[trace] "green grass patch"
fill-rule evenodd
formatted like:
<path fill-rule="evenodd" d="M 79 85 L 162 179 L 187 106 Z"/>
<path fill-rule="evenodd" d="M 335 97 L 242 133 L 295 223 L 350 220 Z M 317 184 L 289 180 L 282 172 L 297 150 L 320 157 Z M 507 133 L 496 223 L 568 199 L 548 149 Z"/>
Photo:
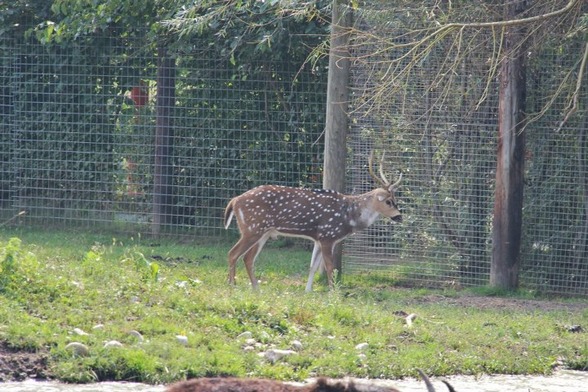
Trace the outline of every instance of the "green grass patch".
<path fill-rule="evenodd" d="M 126 380 L 163 384 L 188 377 L 224 375 L 268 377 L 278 379 L 301 380 L 311 376 L 394 378 L 416 375 L 417 367 L 432 375 L 499 373 L 549 373 L 557 363 L 576 369 L 588 369 L 588 302 L 568 299 L 560 306 L 530 298 L 528 293 L 509 297 L 489 289 L 437 291 L 394 287 L 398 277 L 387 277 L 384 272 L 348 275 L 330 292 L 321 281 L 315 282 L 315 293 L 304 293 L 310 250 L 269 245 L 261 254 L 255 269 L 262 283 L 260 292 L 252 292 L 242 262 L 239 266 L 237 287 L 226 285 L 227 267 L 226 254 L 233 241 L 213 240 L 191 244 L 163 240 L 153 241 L 139 236 L 120 238 L 103 233 L 22 231 L 0 230 L 0 339 L 13 348 L 48 353 L 52 375 L 61 380 L 71 382 Z M 301 351 L 272 363 L 258 355 L 270 349 L 291 349 L 293 340 L 303 343 Z M 72 342 L 84 343 L 90 351 L 81 357 L 65 347 Z M 410 327 L 405 324 L 404 315 L 413 313 L 417 316 Z M 105 341 L 119 341 L 122 347 L 105 347 Z M 187 336 L 186 345 L 179 343 L 177 335 Z M 580 325 L 583 332 L 572 332 L 572 325 Z M 362 342 L 369 345 L 360 351 L 355 347 Z M 139 331 L 143 341 L 129 332 Z M 493 307 L 488 300 L 503 301 Z M 252 337 L 239 336 L 248 331 Z M 81 336 L 76 329 L 87 332 Z"/>

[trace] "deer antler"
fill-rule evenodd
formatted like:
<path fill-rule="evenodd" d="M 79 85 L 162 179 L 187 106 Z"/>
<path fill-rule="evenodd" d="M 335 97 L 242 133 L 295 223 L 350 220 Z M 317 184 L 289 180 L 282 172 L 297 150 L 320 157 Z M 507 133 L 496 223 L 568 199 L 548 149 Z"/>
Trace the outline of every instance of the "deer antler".
<path fill-rule="evenodd" d="M 402 172 L 400 175 L 398 180 L 393 184 L 390 184 L 390 182 L 387 178 L 383 170 L 385 154 L 385 150 L 382 154 L 379 164 L 379 173 L 380 177 L 376 176 L 373 170 L 373 159 L 374 151 L 372 150 L 369 157 L 368 166 L 369 173 L 376 183 L 377 183 L 383 188 L 392 190 L 398 186 L 402 178 Z"/>
<path fill-rule="evenodd" d="M 385 176 L 383 176 L 382 162 L 381 160 L 379 170 L 381 177 L 376 176 L 373 170 L 373 159 L 374 151 L 372 150 L 369 157 L 368 162 L 368 169 L 369 173 L 373 180 L 383 188 L 387 188 L 390 185 Z"/>
<path fill-rule="evenodd" d="M 393 189 L 397 188 L 401 181 L 402 177 L 402 172 L 401 172 L 398 179 L 394 184 L 390 185 L 389 189 Z"/>

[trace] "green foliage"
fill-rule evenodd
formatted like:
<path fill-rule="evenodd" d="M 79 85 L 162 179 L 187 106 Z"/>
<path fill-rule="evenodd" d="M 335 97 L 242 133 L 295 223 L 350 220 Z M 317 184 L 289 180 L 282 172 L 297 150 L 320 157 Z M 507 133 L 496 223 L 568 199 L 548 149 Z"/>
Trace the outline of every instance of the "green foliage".
<path fill-rule="evenodd" d="M 262 55 L 272 61 L 285 60 L 291 57 L 308 56 L 308 47 L 313 48 L 323 41 L 328 31 L 328 21 L 330 17 L 330 1 L 302 2 L 264 1 L 246 0 L 216 1 L 196 2 L 182 8 L 171 18 L 162 21 L 162 25 L 181 38 L 188 40 L 197 37 L 211 37 L 223 58 L 230 58 L 233 64 L 243 64 Z"/>
<path fill-rule="evenodd" d="M 34 211 L 30 216 L 39 216 L 46 207 L 68 219 L 113 218 L 104 214 L 104 204 L 113 202 L 116 210 L 133 205 L 133 213 L 148 211 L 153 178 L 151 135 L 156 122 L 153 102 L 138 109 L 124 94 L 144 80 L 154 97 L 156 82 L 156 46 L 165 46 L 170 55 L 177 58 L 176 109 L 174 116 L 173 224 L 190 227 L 211 225 L 210 211 L 223 208 L 227 189 L 241 190 L 266 182 L 306 185 L 319 184 L 321 144 L 317 142 L 324 127 L 326 70 L 323 63 L 307 64 L 307 57 L 314 47 L 324 41 L 328 32 L 326 4 L 291 3 L 287 7 L 280 2 L 201 2 L 184 7 L 183 2 L 153 1 L 142 2 L 110 0 L 92 8 L 83 0 L 56 0 L 41 14 L 47 19 L 28 28 L 29 34 L 16 37 L 24 51 L 14 51 L 14 58 L 21 66 L 13 68 L 8 57 L 6 69 L 17 71 L 0 75 L 6 90 L 1 97 L 15 97 L 3 107 L 10 108 L 10 115 L 0 117 L 1 137 L 0 171 L 10 174 L 0 180 L 1 195 L 18 187 L 21 206 Z M 163 21 L 181 20 L 189 9 L 215 19 L 202 34 L 193 34 L 175 29 Z M 22 141 L 13 149 L 8 148 L 13 140 Z M 14 13 L 26 5 L 17 3 Z M 268 161 L 277 162 L 269 171 Z M 15 160 L 19 166 L 16 172 L 13 167 Z M 317 158 L 309 163 L 308 156 Z M 36 179 L 41 172 L 43 180 Z"/>
<path fill-rule="evenodd" d="M 0 293 L 14 293 L 25 286 L 34 282 L 34 277 L 38 272 L 39 266 L 35 257 L 33 254 L 23 250 L 21 247 L 22 241 L 18 238 L 14 237 L 9 239 L 6 244 L 0 243 Z"/>
<path fill-rule="evenodd" d="M 159 270 L 159 265 L 155 262 L 150 261 L 139 251 L 135 248 L 136 249 L 131 249 L 125 252 L 125 256 L 121 262 L 126 263 L 133 263 L 136 269 L 142 276 L 144 280 L 153 282 L 157 282 Z"/>
<path fill-rule="evenodd" d="M 54 19 L 38 26 L 34 31 L 37 38 L 41 42 L 46 43 L 55 42 L 59 43 L 77 40 L 96 40 L 96 35 L 114 29 L 120 29 L 125 31 L 125 37 L 132 40 L 138 37 L 148 38 L 153 42 L 156 38 L 154 27 L 158 19 L 164 17 L 169 11 L 168 6 L 174 9 L 175 5 L 169 1 L 150 0 L 144 1 L 133 1 L 109 0 L 90 6 L 86 0 L 53 0 L 51 7 Z"/>

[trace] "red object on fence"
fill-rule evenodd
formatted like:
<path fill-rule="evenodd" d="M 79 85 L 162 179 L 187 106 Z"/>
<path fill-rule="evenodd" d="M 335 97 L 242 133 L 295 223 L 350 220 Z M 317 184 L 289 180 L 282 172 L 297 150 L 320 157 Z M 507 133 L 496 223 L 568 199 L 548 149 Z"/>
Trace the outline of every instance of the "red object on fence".
<path fill-rule="evenodd" d="M 132 87 L 131 91 L 130 96 L 134 103 L 136 107 L 141 107 L 147 104 L 149 97 L 149 93 L 148 88 L 144 81 L 141 79 L 139 86 Z"/>

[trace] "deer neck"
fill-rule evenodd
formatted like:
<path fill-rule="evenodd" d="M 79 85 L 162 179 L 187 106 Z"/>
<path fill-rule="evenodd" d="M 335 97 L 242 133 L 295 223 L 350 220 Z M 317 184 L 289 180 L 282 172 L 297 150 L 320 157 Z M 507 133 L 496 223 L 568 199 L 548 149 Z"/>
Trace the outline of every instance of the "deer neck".
<path fill-rule="evenodd" d="M 371 192 L 356 196 L 349 196 L 348 203 L 348 215 L 347 215 L 349 224 L 354 232 L 362 230 L 370 226 L 379 218 L 379 214 L 372 206 L 372 202 L 373 196 Z"/>

